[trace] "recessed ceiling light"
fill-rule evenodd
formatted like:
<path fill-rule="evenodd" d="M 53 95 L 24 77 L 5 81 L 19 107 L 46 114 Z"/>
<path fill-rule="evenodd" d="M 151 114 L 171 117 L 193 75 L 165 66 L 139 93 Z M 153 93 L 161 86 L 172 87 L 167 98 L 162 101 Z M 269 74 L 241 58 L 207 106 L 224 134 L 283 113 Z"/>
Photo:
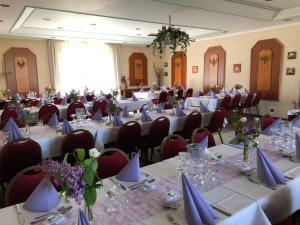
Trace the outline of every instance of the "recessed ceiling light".
<path fill-rule="evenodd" d="M 55 39 L 57 37 L 51 36 L 53 37 L 48 37 L 51 39 Z"/>
<path fill-rule="evenodd" d="M 137 36 L 141 36 L 141 34 L 136 34 Z"/>
<path fill-rule="evenodd" d="M 63 29 L 63 27 L 56 27 L 59 29 Z"/>
<path fill-rule="evenodd" d="M 226 31 L 221 32 L 223 33 L 227 33 L 229 31 L 224 30 Z"/>
<path fill-rule="evenodd" d="M 1 7 L 10 7 L 10 5 L 8 4 L 1 3 L 3 4 L 0 4 Z"/>
<path fill-rule="evenodd" d="M 286 22 L 291 21 L 293 19 L 287 18 L 283 20 Z"/>
<path fill-rule="evenodd" d="M 43 18 L 42 20 L 46 21 L 50 21 L 52 19 L 48 18 Z"/>
<path fill-rule="evenodd" d="M 136 28 L 136 30 L 141 30 L 141 28 Z"/>
<path fill-rule="evenodd" d="M 89 24 L 92 26 L 93 26 L 97 25 L 94 23 Z"/>
<path fill-rule="evenodd" d="M 267 2 L 273 1 L 271 0 L 264 0 Z"/>

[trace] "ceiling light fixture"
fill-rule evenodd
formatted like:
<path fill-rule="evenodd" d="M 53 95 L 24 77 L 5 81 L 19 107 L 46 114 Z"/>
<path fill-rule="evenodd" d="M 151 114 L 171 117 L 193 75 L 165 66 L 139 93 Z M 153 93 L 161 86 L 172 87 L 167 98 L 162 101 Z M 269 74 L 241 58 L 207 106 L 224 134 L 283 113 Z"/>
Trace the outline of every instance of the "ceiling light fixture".
<path fill-rule="evenodd" d="M 141 34 L 136 34 L 137 36 L 141 36 Z"/>
<path fill-rule="evenodd" d="M 137 28 L 134 30 L 141 30 L 141 28 Z"/>
<path fill-rule="evenodd" d="M 226 33 L 229 32 L 225 30 L 221 33 Z"/>
<path fill-rule="evenodd" d="M 48 18 L 43 18 L 42 20 L 46 21 L 50 21 L 52 19 Z"/>
<path fill-rule="evenodd" d="M 59 29 L 63 29 L 63 27 L 56 27 Z"/>
<path fill-rule="evenodd" d="M 92 26 L 93 26 L 97 25 L 94 23 L 89 24 Z"/>
<path fill-rule="evenodd" d="M 1 7 L 6 7 L 4 8 L 10 7 L 10 5 L 8 4 L 1 3 L 3 4 L 0 4 Z"/>
<path fill-rule="evenodd" d="M 292 20 L 293 19 L 287 18 L 286 18 L 282 21 L 287 22 Z"/>

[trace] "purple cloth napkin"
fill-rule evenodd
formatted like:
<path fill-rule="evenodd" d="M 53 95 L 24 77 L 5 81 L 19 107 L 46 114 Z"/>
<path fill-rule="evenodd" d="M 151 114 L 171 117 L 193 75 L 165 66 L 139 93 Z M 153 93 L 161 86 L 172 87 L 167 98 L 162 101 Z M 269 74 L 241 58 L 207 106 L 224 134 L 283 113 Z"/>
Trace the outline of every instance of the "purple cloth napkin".
<path fill-rule="evenodd" d="M 142 88 L 138 91 L 140 92 L 144 92 L 144 89 Z"/>
<path fill-rule="evenodd" d="M 294 118 L 291 122 L 291 123 L 293 127 L 297 127 L 300 128 L 300 117 L 298 117 Z"/>
<path fill-rule="evenodd" d="M 98 109 L 93 115 L 91 119 L 94 120 L 98 121 L 102 120 L 102 114 L 100 109 Z"/>
<path fill-rule="evenodd" d="M 3 129 L 3 131 L 9 132 L 8 133 L 8 137 L 9 141 L 17 140 L 18 139 L 23 138 L 23 137 L 19 128 L 16 124 L 12 118 L 10 118 Z"/>
<path fill-rule="evenodd" d="M 269 160 L 261 150 L 260 148 L 257 148 L 257 175 L 260 181 L 265 184 L 271 187 L 276 187 L 278 183 L 279 184 L 286 184 L 286 182 L 284 176 L 275 166 L 271 160 Z"/>
<path fill-rule="evenodd" d="M 51 127 L 55 127 L 59 124 L 58 120 L 57 115 L 55 112 L 51 117 L 47 124 L 47 125 Z"/>
<path fill-rule="evenodd" d="M 63 99 L 62 103 L 60 104 L 64 105 L 67 105 L 67 98 L 66 95 Z"/>
<path fill-rule="evenodd" d="M 244 90 L 245 94 L 249 94 L 249 92 L 245 87 L 245 92 Z"/>
<path fill-rule="evenodd" d="M 64 135 L 69 133 L 73 131 L 73 129 L 68 120 L 65 118 L 63 122 L 62 129 L 62 134 Z"/>
<path fill-rule="evenodd" d="M 13 118 L 9 118 L 8 120 L 2 129 L 2 131 L 7 132 L 10 130 L 10 127 L 15 127 L 13 128 L 18 129 L 18 127 Z"/>
<path fill-rule="evenodd" d="M 123 125 L 123 123 L 120 118 L 118 114 L 117 116 L 116 112 L 113 117 L 113 125 L 114 127 Z"/>
<path fill-rule="evenodd" d="M 231 88 L 229 92 L 231 94 L 233 94 L 233 88 Z"/>
<path fill-rule="evenodd" d="M 211 96 L 212 95 L 212 91 L 210 91 L 205 95 L 207 96 Z"/>
<path fill-rule="evenodd" d="M 185 109 L 185 100 L 180 103 L 180 107 L 182 110 Z"/>
<path fill-rule="evenodd" d="M 61 96 L 61 94 L 59 90 L 56 94 L 56 95 L 59 99 Z"/>
<path fill-rule="evenodd" d="M 51 182 L 48 178 L 44 177 L 35 189 L 27 199 L 23 207 L 27 210 L 33 212 L 47 212 L 54 208 L 60 201 L 60 196 L 59 194 L 54 187 Z"/>
<path fill-rule="evenodd" d="M 194 97 L 200 97 L 200 91 L 196 91 L 194 95 Z"/>
<path fill-rule="evenodd" d="M 128 118 L 129 116 L 128 108 L 127 105 L 123 108 L 123 117 Z"/>
<path fill-rule="evenodd" d="M 281 127 L 281 120 L 280 118 L 276 120 L 270 125 L 261 132 L 262 134 L 267 135 L 269 136 L 273 134 L 273 132 L 271 130 L 272 128 L 276 128 L 280 129 Z"/>
<path fill-rule="evenodd" d="M 200 106 L 199 104 L 200 110 L 200 112 L 203 113 L 209 112 L 209 111 L 206 106 L 201 102 L 203 101 L 200 101 Z"/>
<path fill-rule="evenodd" d="M 208 136 L 206 136 L 206 137 L 202 139 L 199 143 L 200 145 L 201 143 L 204 147 L 208 148 Z"/>
<path fill-rule="evenodd" d="M 87 104 L 87 100 L 85 95 L 84 95 L 81 100 L 81 103 L 86 104 Z"/>
<path fill-rule="evenodd" d="M 139 101 L 137 97 L 133 94 L 132 97 L 132 101 Z"/>
<path fill-rule="evenodd" d="M 300 162 L 300 134 L 296 134 L 295 136 L 296 148 L 296 156 L 297 160 L 299 160 Z"/>
<path fill-rule="evenodd" d="M 151 117 L 149 115 L 146 111 L 143 111 L 142 114 L 142 122 L 147 122 L 152 121 Z"/>
<path fill-rule="evenodd" d="M 211 207 L 193 185 L 189 179 L 183 174 L 182 175 L 182 188 L 184 203 L 184 209 L 185 215 L 188 225 L 204 225 L 202 224 L 211 225 L 215 225 L 215 219 L 217 219 L 216 213 L 214 211 Z"/>
<path fill-rule="evenodd" d="M 157 113 L 162 113 L 163 112 L 163 108 L 161 103 L 157 105 L 159 106 L 156 108 Z"/>
<path fill-rule="evenodd" d="M 177 105 L 176 108 L 176 116 L 180 117 L 181 116 L 185 116 L 186 115 L 182 109 L 181 109 L 180 105 Z"/>
<path fill-rule="evenodd" d="M 216 94 L 212 92 L 211 98 L 213 99 L 217 99 L 218 98 Z"/>
<path fill-rule="evenodd" d="M 129 182 L 139 182 L 141 179 L 140 166 L 139 157 L 137 153 L 131 160 L 120 172 L 116 177 L 119 180 Z"/>
<path fill-rule="evenodd" d="M 90 225 L 89 221 L 88 220 L 85 215 L 81 209 L 79 209 L 78 217 L 78 221 L 77 225 Z"/>

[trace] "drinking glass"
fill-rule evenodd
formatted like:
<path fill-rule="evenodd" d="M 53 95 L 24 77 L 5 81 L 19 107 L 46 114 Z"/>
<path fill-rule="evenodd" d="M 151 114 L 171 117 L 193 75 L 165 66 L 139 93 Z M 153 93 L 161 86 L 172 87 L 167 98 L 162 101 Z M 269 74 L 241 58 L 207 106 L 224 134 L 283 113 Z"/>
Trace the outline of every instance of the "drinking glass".
<path fill-rule="evenodd" d="M 120 188 L 115 184 L 111 182 L 108 183 L 104 185 L 105 196 L 110 200 L 110 204 L 106 211 L 109 215 L 114 215 L 118 213 L 120 211 L 112 205 L 114 200 L 118 197 L 120 190 Z"/>

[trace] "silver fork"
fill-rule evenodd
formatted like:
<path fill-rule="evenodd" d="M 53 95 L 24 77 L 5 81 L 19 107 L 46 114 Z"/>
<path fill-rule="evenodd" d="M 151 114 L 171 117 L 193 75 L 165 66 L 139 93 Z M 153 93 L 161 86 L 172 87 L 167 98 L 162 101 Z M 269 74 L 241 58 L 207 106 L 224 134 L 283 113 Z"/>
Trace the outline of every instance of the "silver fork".
<path fill-rule="evenodd" d="M 167 217 L 168 221 L 173 225 L 180 225 L 180 224 L 176 222 L 172 215 L 169 213 L 168 212 Z"/>

